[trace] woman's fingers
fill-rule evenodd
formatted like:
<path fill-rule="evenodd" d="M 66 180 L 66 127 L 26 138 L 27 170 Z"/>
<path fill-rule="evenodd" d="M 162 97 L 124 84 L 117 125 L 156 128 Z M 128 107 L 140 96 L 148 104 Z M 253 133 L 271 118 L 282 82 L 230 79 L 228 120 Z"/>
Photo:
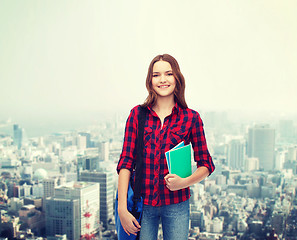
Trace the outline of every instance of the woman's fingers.
<path fill-rule="evenodd" d="M 169 190 L 174 191 L 179 190 L 183 188 L 185 188 L 184 179 L 175 174 L 168 174 L 164 177 L 166 185 L 166 186 Z"/>
<path fill-rule="evenodd" d="M 128 231 L 127 229 L 124 229 L 125 231 L 128 235 L 129 237 L 130 235 L 131 234 L 136 235 L 138 234 L 132 231 L 133 230 Z"/>
<path fill-rule="evenodd" d="M 131 218 L 125 223 L 127 224 L 122 224 L 123 226 L 124 231 L 129 235 L 131 234 L 136 235 L 137 235 L 137 232 L 140 231 L 140 227 L 141 227 L 138 222 L 132 214 L 131 213 Z"/>
<path fill-rule="evenodd" d="M 127 228 L 123 228 L 124 230 L 128 235 L 129 237 L 130 235 L 130 233 L 125 229 Z"/>
<path fill-rule="evenodd" d="M 139 231 L 141 227 L 139 223 L 136 219 L 135 217 L 133 220 L 134 225 L 137 227 L 137 231 Z"/>
<path fill-rule="evenodd" d="M 140 230 L 134 231 L 133 229 L 127 230 L 129 229 L 125 229 L 125 231 L 130 237 L 130 234 L 137 235 L 137 232 Z"/>
<path fill-rule="evenodd" d="M 140 230 L 140 226 L 137 220 L 136 220 L 133 216 L 132 221 L 129 225 L 130 225 L 129 227 L 130 231 L 129 232 L 135 235 L 136 235 L 139 230 Z"/>
<path fill-rule="evenodd" d="M 139 233 L 141 225 L 140 227 L 140 225 L 134 216 L 126 209 L 124 210 L 119 212 L 120 220 L 123 228 L 126 233 L 130 236 L 130 234 L 138 235 L 137 234 L 138 231 Z"/>

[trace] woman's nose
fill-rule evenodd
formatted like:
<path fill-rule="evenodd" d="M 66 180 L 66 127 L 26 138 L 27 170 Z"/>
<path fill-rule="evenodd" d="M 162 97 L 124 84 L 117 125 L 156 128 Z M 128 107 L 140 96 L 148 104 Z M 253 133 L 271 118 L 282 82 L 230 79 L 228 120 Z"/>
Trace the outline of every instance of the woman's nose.
<path fill-rule="evenodd" d="M 160 77 L 160 82 L 163 83 L 161 82 L 166 82 L 166 78 L 165 75 L 162 74 Z"/>

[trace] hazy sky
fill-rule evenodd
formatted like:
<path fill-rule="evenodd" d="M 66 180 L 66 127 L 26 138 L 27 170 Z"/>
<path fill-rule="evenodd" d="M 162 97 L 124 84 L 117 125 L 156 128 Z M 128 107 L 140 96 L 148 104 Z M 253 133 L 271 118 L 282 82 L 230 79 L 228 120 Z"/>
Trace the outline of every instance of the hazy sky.
<path fill-rule="evenodd" d="M 236 109 L 246 111 L 254 109 L 260 111 L 274 111 L 282 113 L 296 113 L 297 93 L 297 0 L 230 0 L 226 1 L 176 0 L 144 0 L 123 1 L 117 0 L 98 0 L 78 1 L 48 0 L 44 1 L 30 0 L 22 1 L 0 0 L 0 121 L 10 117 L 14 119 L 64 119 L 106 111 L 128 111 L 134 106 L 143 102 L 146 96 L 145 80 L 148 66 L 152 58 L 158 54 L 169 53 L 177 59 L 186 80 L 186 99 L 190 108 L 208 110 L 223 110 Z"/>

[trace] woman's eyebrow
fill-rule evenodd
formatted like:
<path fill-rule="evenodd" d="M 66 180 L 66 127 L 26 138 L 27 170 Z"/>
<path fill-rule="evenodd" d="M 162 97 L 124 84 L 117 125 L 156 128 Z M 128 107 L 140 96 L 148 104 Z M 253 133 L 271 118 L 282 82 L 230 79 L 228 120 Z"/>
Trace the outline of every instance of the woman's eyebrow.
<path fill-rule="evenodd" d="M 165 72 L 165 73 L 172 72 L 172 70 L 168 70 L 166 71 Z M 161 72 L 153 72 L 153 74 L 156 74 Z"/>

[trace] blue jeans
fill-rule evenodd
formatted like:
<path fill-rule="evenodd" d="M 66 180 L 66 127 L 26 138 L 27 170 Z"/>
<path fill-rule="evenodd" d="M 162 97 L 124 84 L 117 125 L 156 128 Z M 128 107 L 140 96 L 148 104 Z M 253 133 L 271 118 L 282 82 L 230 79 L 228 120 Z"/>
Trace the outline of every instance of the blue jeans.
<path fill-rule="evenodd" d="M 140 240 L 157 240 L 159 224 L 161 219 L 163 234 L 163 240 L 187 240 L 189 231 L 189 200 L 182 202 L 177 204 L 173 204 L 164 206 L 156 207 L 144 205 L 143 210 L 142 220 L 141 221 Z"/>

